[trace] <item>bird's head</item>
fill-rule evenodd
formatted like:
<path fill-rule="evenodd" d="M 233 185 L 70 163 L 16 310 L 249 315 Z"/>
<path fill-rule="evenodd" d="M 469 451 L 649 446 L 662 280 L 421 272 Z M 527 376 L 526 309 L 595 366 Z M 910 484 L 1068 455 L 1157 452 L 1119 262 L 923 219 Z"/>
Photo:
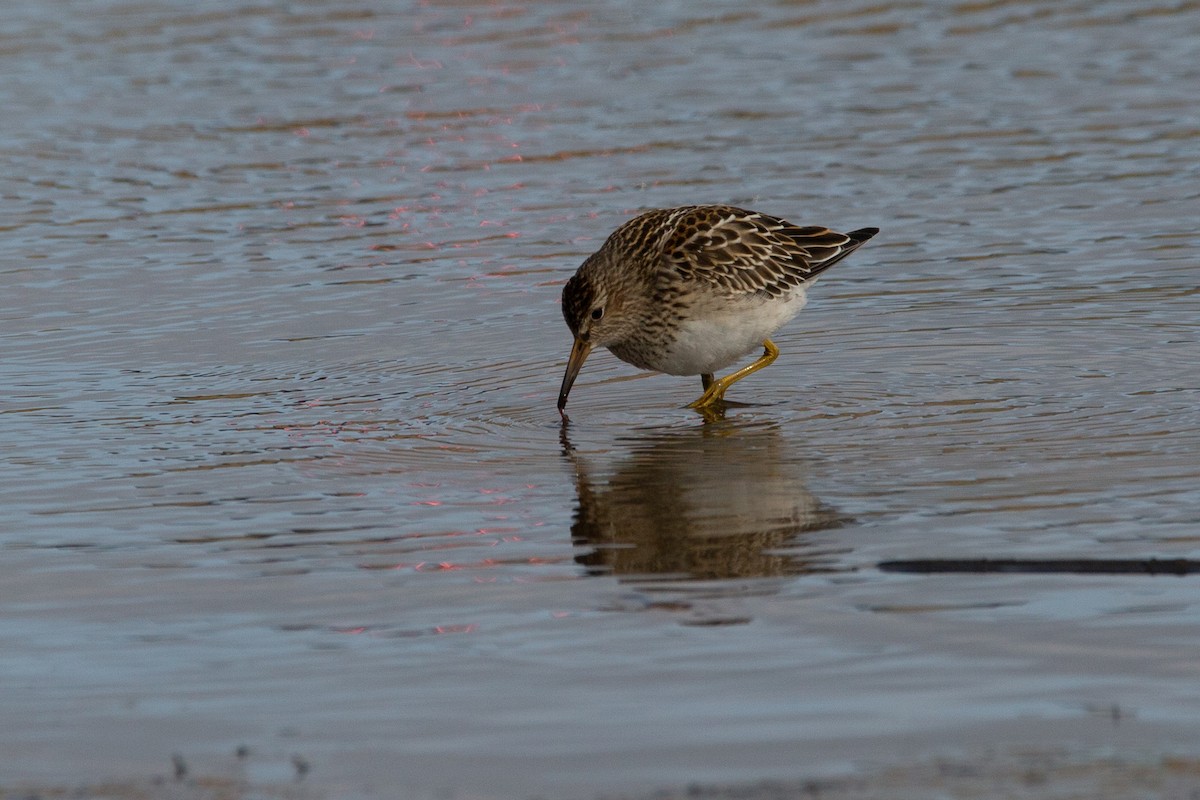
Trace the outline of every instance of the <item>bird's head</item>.
<path fill-rule="evenodd" d="M 610 268 L 606 261 L 607 255 L 603 250 L 590 257 L 564 287 L 562 297 L 562 310 L 564 318 L 574 337 L 574 342 L 558 400 L 560 413 L 565 406 L 570 389 L 589 353 L 596 347 L 605 347 L 620 341 L 632 333 L 638 323 L 631 301 L 638 296 L 626 283 L 614 280 L 612 276 L 622 274 Z"/>

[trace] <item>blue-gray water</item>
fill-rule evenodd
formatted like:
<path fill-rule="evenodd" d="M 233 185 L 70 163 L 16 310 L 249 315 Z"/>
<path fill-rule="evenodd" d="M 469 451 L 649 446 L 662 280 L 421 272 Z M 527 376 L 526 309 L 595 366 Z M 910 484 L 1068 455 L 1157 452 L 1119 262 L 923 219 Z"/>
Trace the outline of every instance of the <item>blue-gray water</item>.
<path fill-rule="evenodd" d="M 1200 104 L 1200 8 L 1175 2 L 971 3 L 773 2 L 545 3 L 143 2 L 10 0 L 0 32 L 0 193 L 0 753 L 0 784 L 77 782 L 169 772 L 171 753 L 216 770 L 244 744 L 252 778 L 287 780 L 293 754 L 312 764 L 308 781 L 341 797 L 565 795 L 844 772 L 905 759 L 1036 745 L 1133 757 L 1195 753 L 1200 730 L 1200 576 L 886 572 L 878 563 L 919 559 L 1131 560 L 1200 558 Z M 560 285 L 617 224 L 646 208 L 698 202 L 731 202 L 806 223 L 883 231 L 812 290 L 809 308 L 777 337 L 781 359 L 729 393 L 751 404 L 710 425 L 681 406 L 699 395 L 699 380 L 642 375 L 604 353 L 591 358 L 573 392 L 565 435 L 553 405 L 571 340 L 557 308 Z"/>

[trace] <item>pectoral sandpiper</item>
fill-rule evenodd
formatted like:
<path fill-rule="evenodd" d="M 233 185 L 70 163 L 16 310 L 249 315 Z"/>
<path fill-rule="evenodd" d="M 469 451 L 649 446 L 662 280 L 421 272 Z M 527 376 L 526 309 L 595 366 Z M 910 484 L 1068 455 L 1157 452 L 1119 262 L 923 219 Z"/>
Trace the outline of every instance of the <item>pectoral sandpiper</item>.
<path fill-rule="evenodd" d="M 821 226 L 801 226 L 764 214 L 722 204 L 656 210 L 640 215 L 619 227 L 596 253 L 588 258 L 563 288 L 562 313 L 575 339 L 556 406 L 563 413 L 572 385 L 592 348 L 606 347 L 620 359 L 640 368 L 675 375 L 701 375 L 704 394 L 689 406 L 704 411 L 720 406 L 729 385 L 771 364 L 780 353 L 769 337 L 804 308 L 807 288 L 825 271 L 879 232 L 873 226 L 843 234 Z M 718 380 L 714 374 L 760 346 L 765 349 L 760 359 Z"/>

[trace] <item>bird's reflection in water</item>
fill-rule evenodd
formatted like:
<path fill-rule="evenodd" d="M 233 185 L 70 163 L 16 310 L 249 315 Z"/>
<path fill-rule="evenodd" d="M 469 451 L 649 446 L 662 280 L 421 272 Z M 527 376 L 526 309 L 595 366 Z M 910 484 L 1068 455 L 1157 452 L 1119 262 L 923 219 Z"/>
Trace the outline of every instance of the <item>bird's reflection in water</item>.
<path fill-rule="evenodd" d="M 631 451 L 605 480 L 595 480 L 589 471 L 588 457 L 572 448 L 565 426 L 562 444 L 576 474 L 578 504 L 572 529 L 573 543 L 590 549 L 575 559 L 595 574 L 615 574 L 625 580 L 715 580 L 777 577 L 804 573 L 838 571 L 836 554 L 805 542 L 806 533 L 839 526 L 846 520 L 807 491 L 800 476 L 802 465 L 788 453 L 787 443 L 776 427 L 754 427 L 724 422 L 689 429 L 649 434 L 636 440 Z"/>

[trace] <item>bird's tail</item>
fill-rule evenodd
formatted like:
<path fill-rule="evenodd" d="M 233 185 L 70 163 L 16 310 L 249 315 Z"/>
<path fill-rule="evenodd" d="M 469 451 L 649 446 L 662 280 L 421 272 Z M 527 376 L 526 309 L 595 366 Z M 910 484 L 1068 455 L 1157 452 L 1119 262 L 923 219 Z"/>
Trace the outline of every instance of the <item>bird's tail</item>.
<path fill-rule="evenodd" d="M 836 249 L 828 248 L 833 251 L 827 254 L 823 258 L 813 258 L 809 263 L 809 278 L 814 278 L 848 256 L 879 232 L 879 228 L 867 227 L 839 235 L 850 238 L 850 242 L 841 244 Z M 824 234 L 838 236 L 831 231 L 826 230 Z"/>
<path fill-rule="evenodd" d="M 879 228 L 875 227 L 868 227 L 849 232 L 846 235 L 856 244 L 852 247 L 847 248 L 851 251 L 879 233 Z"/>

